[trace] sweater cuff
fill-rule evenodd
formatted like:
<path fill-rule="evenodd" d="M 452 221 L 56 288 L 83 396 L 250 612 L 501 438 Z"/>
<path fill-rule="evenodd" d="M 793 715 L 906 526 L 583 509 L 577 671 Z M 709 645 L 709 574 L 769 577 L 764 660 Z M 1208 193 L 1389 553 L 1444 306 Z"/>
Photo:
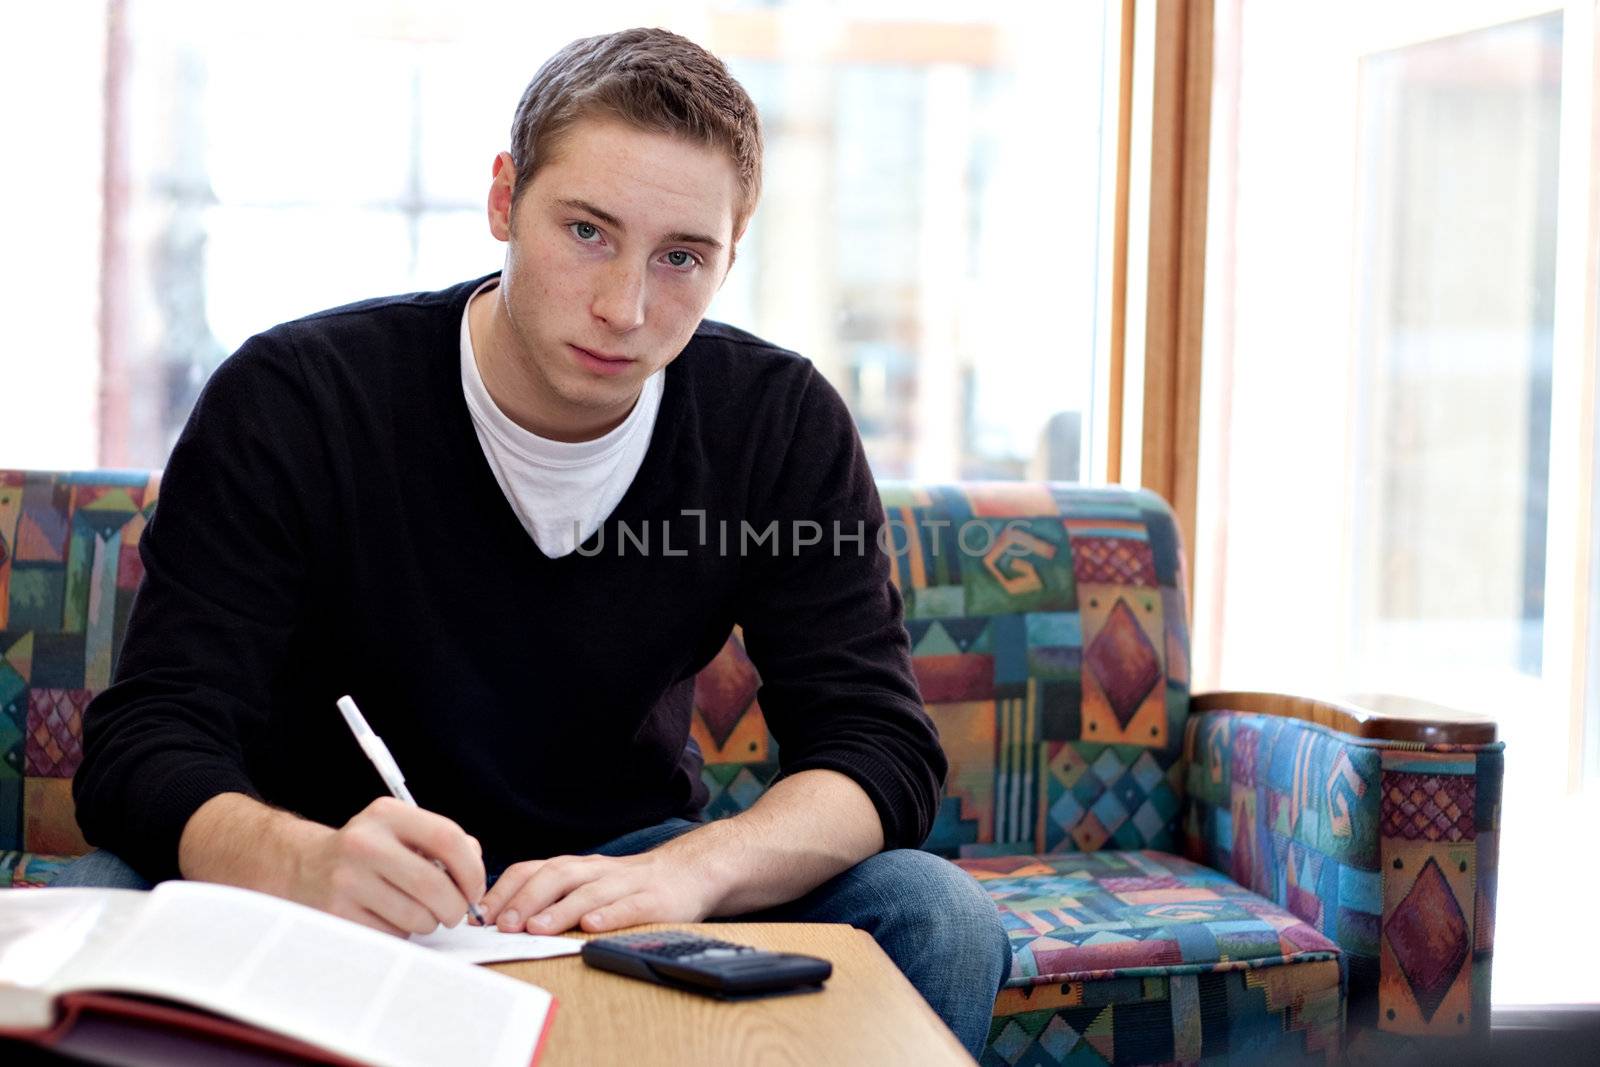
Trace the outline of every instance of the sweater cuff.
<path fill-rule="evenodd" d="M 215 796 L 232 792 L 242 793 L 258 800 L 260 796 L 242 769 L 224 764 L 194 765 L 191 757 L 172 760 L 170 766 L 154 766 L 145 771 L 146 781 L 151 782 L 149 802 L 135 805 L 144 814 L 130 825 L 131 837 L 122 846 L 121 858 L 152 883 L 182 877 L 178 863 L 179 843 L 188 821 L 199 808 Z"/>

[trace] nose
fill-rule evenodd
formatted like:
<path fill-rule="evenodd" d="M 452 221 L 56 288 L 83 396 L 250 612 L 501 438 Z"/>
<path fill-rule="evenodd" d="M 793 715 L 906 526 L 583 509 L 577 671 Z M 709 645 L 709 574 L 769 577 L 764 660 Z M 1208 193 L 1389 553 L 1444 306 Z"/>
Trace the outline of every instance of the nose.
<path fill-rule="evenodd" d="M 615 332 L 626 332 L 638 327 L 644 322 L 646 291 L 646 274 L 642 266 L 629 263 L 618 257 L 602 273 L 591 304 L 591 313 Z"/>

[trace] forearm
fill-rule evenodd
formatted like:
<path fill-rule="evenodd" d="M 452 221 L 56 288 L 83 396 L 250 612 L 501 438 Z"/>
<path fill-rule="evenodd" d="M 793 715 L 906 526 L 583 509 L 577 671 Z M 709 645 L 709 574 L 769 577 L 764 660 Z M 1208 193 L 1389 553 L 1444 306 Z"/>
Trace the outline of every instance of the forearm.
<path fill-rule="evenodd" d="M 688 866 L 703 871 L 716 887 L 713 916 L 741 915 L 792 900 L 883 849 L 884 837 L 879 815 L 867 794 L 849 777 L 833 770 L 805 770 L 772 785 L 747 812 L 692 830 L 657 850 Z"/>
<path fill-rule="evenodd" d="M 285 897 L 296 873 L 294 869 L 301 846 L 320 835 L 334 832 L 328 828 L 239 793 L 223 793 L 208 800 L 188 819 L 179 843 L 179 868 L 185 879 L 240 886 Z"/>

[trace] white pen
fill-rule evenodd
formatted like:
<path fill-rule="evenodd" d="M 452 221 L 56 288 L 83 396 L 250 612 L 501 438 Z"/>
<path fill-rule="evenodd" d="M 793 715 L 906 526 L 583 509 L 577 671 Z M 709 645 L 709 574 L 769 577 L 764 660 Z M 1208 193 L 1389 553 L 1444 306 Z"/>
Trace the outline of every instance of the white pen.
<path fill-rule="evenodd" d="M 378 772 L 394 797 L 411 806 L 418 807 L 415 800 L 406 786 L 404 776 L 386 745 L 372 730 L 352 698 L 347 695 L 339 698 L 336 702 L 358 743 Z M 468 914 L 481 925 L 487 925 L 484 916 L 476 904 L 468 901 Z M 448 868 L 435 857 L 433 864 L 448 875 Z"/>

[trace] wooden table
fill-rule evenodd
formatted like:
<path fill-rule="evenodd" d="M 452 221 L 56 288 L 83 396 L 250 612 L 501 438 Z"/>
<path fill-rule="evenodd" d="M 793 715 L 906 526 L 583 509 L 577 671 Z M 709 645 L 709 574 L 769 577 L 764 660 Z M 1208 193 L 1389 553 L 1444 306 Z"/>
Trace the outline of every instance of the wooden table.
<path fill-rule="evenodd" d="M 591 968 L 576 956 L 490 965 L 496 970 L 543 987 L 555 995 L 559 1005 L 538 1067 L 620 1064 L 629 1067 L 732 1065 L 908 1064 L 917 1067 L 974 1063 L 954 1036 L 867 933 L 842 924 L 707 923 L 648 925 L 629 930 L 681 929 L 765 949 L 805 953 L 831 960 L 835 969 L 821 992 L 728 1003 Z"/>

